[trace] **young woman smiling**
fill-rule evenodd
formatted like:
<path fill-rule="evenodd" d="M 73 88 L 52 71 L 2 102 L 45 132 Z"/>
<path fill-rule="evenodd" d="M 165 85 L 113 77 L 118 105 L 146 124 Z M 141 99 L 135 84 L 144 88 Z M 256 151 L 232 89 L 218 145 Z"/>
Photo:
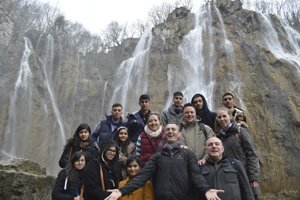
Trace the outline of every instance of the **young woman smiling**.
<path fill-rule="evenodd" d="M 154 192 L 152 183 L 149 181 L 147 181 L 144 187 L 141 188 L 135 191 L 134 192 L 120 198 L 119 200 L 154 200 Z M 126 180 L 121 181 L 119 184 L 119 188 L 123 187 L 127 183 L 135 177 L 140 172 L 141 168 L 141 161 L 138 157 L 132 156 L 127 159 L 126 166 L 128 176 Z"/>
<path fill-rule="evenodd" d="M 138 138 L 136 148 L 136 155 L 141 158 L 141 166 L 143 167 L 153 154 L 161 150 L 166 141 L 164 137 L 164 130 L 161 124 L 160 116 L 156 113 L 151 113 L 148 117 L 147 124 L 144 129 L 145 131 Z"/>
<path fill-rule="evenodd" d="M 123 126 L 122 126 L 117 129 L 117 132 L 114 139 L 120 148 L 119 161 L 121 166 L 121 170 L 123 178 L 124 179 L 126 179 L 127 175 L 126 168 L 126 162 L 128 157 L 136 154 L 136 143 L 132 143 L 131 138 L 130 139 L 127 127 Z"/>
<path fill-rule="evenodd" d="M 82 151 L 85 152 L 86 157 L 90 160 L 98 157 L 98 150 L 94 144 L 94 143 L 90 136 L 91 136 L 91 130 L 89 125 L 84 123 L 83 123 L 78 126 L 72 138 L 68 139 L 61 157 L 59 161 L 59 166 L 64 169 L 67 165 L 71 157 L 74 153 L 78 151 Z"/>
<path fill-rule="evenodd" d="M 56 180 L 56 181 L 52 194 L 52 199 L 55 200 L 82 200 L 83 196 L 83 190 L 81 190 L 83 185 L 83 179 L 82 172 L 85 167 L 88 160 L 87 160 L 85 155 L 84 152 L 76 151 L 72 156 L 69 163 L 67 168 L 60 171 Z"/>

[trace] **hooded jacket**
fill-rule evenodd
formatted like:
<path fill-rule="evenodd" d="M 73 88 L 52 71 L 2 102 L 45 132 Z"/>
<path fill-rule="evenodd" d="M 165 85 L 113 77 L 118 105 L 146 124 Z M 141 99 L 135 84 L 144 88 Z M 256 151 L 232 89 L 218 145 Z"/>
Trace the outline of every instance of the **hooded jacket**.
<path fill-rule="evenodd" d="M 207 159 L 209 157 L 205 154 L 204 150 L 206 145 L 206 141 L 207 139 L 215 136 L 214 132 L 213 131 L 209 126 L 205 125 L 204 126 L 205 129 L 207 133 L 207 138 L 205 135 L 202 131 L 198 123 L 198 119 L 196 119 L 190 123 L 188 123 L 183 120 L 181 124 L 181 128 L 182 134 L 180 138 L 179 139 L 182 145 L 185 145 L 189 147 L 189 149 L 193 151 L 196 155 L 197 160 Z"/>
<path fill-rule="evenodd" d="M 197 118 L 201 121 L 199 122 L 201 122 L 207 125 L 212 129 L 214 129 L 214 126 L 217 114 L 215 113 L 217 112 L 211 112 L 208 107 L 207 102 L 205 98 L 202 94 L 195 94 L 192 98 L 191 102 L 193 105 L 193 100 L 198 97 L 201 97 L 203 102 L 203 111 L 201 114 L 200 112 L 197 108 L 196 111 Z"/>
<path fill-rule="evenodd" d="M 102 167 L 105 190 L 110 189 L 117 189 L 118 187 L 119 181 L 121 177 L 120 168 L 118 158 L 119 160 L 119 148 L 116 143 L 116 142 L 110 139 L 102 141 L 100 148 L 100 159 L 95 159 L 91 161 L 87 165 L 84 170 L 84 177 L 85 191 L 86 199 L 91 200 L 102 200 L 106 198 L 110 193 L 106 192 L 107 191 L 102 191 L 102 186 L 100 172 L 100 164 Z M 117 147 L 116 148 L 116 153 L 114 159 L 110 161 L 106 160 L 105 153 L 108 148 L 113 146 Z"/>
<path fill-rule="evenodd" d="M 175 108 L 174 105 L 171 106 L 167 109 L 169 110 L 163 111 L 163 112 L 161 116 L 161 120 L 164 127 L 168 124 L 168 123 L 173 122 L 177 124 L 179 127 L 181 120 L 182 122 L 182 111 L 181 111 L 178 113 L 175 112 Z"/>
<path fill-rule="evenodd" d="M 225 133 L 220 129 L 223 127 L 219 127 L 217 137 L 222 140 L 223 145 L 225 149 L 224 151 L 224 155 L 228 158 L 233 158 L 242 161 L 243 164 L 248 176 L 250 182 L 260 182 L 259 179 L 260 175 L 258 159 L 256 152 L 255 153 L 254 143 L 251 136 L 248 132 L 247 129 L 242 127 L 238 128 L 237 124 L 233 121 L 229 128 L 225 131 Z"/>

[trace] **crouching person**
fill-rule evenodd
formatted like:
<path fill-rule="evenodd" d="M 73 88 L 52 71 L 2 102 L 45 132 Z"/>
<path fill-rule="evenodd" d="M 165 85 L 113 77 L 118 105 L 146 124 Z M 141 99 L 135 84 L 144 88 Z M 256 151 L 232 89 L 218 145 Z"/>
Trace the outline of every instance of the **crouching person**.
<path fill-rule="evenodd" d="M 181 133 L 177 125 L 173 123 L 169 123 L 165 128 L 165 137 L 167 142 L 163 147 L 162 151 L 155 153 L 148 161 L 140 173 L 123 187 L 119 189 L 111 190 L 107 191 L 113 193 L 104 200 L 117 200 L 119 197 L 124 196 L 144 186 L 147 181 L 153 179 L 155 200 L 160 200 L 173 199 L 171 200 L 193 199 L 193 194 L 192 185 L 204 194 L 208 200 L 221 200 L 216 193 L 223 193 L 223 190 L 216 190 L 209 187 L 200 171 L 195 154 L 190 150 L 180 148 L 180 143 L 178 139 L 181 135 Z"/>
<path fill-rule="evenodd" d="M 219 197 L 223 200 L 254 200 L 254 196 L 245 170 L 241 161 L 233 159 L 228 159 L 224 156 L 222 156 L 224 149 L 221 140 L 215 137 L 207 139 L 206 144 L 205 152 L 209 157 L 204 166 L 199 166 L 203 175 L 207 182 L 211 187 L 225 191 L 225 194 L 219 194 Z"/>

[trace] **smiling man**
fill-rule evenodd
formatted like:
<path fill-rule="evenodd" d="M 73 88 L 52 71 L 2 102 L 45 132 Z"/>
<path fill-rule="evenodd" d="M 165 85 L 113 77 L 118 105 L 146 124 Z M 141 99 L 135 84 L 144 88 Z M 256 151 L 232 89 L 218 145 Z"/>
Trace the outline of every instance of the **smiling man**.
<path fill-rule="evenodd" d="M 241 161 L 233 159 L 228 159 L 223 155 L 224 147 L 221 140 L 215 137 L 211 137 L 206 141 L 206 145 L 205 152 L 209 157 L 205 165 L 201 167 L 201 171 L 207 182 L 211 187 L 218 188 L 223 190 L 226 192 L 223 194 L 218 194 L 222 200 L 254 200 L 254 196 L 245 170 Z"/>
<path fill-rule="evenodd" d="M 140 173 L 123 187 L 118 190 L 109 190 L 106 192 L 112 192 L 112 194 L 104 200 L 117 200 L 119 197 L 124 196 L 144 186 L 147 181 L 152 179 L 154 188 L 155 198 L 157 200 L 173 199 L 171 200 L 193 199 L 193 188 L 195 188 L 203 193 L 208 200 L 221 200 L 216 193 L 223 193 L 223 190 L 219 190 L 211 189 L 207 184 L 201 173 L 200 168 L 198 167 L 195 155 L 191 150 L 180 148 L 180 143 L 178 139 L 181 135 L 178 126 L 174 123 L 169 123 L 165 129 L 165 137 L 167 142 L 164 146 L 162 151 L 155 153 L 150 159 Z"/>
<path fill-rule="evenodd" d="M 206 140 L 211 137 L 214 137 L 215 135 L 213 131 L 209 126 L 205 125 L 199 121 L 196 117 L 196 110 L 193 104 L 189 103 L 188 103 L 183 106 L 183 121 L 182 119 L 181 125 L 182 137 L 180 137 L 180 140 L 181 144 L 186 146 L 196 154 L 196 156 L 199 165 L 204 164 L 207 157 L 204 152 Z"/>

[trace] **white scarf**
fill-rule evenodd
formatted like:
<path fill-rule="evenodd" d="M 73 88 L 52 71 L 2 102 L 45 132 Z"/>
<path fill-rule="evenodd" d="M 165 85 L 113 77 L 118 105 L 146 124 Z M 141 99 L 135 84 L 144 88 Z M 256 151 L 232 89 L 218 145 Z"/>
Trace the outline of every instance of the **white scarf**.
<path fill-rule="evenodd" d="M 158 130 L 154 131 L 154 132 L 148 128 L 148 125 L 146 125 L 144 129 L 146 134 L 148 135 L 148 137 L 152 138 L 152 139 L 157 137 L 162 131 L 162 127 L 160 124 L 160 128 L 159 126 Z"/>

